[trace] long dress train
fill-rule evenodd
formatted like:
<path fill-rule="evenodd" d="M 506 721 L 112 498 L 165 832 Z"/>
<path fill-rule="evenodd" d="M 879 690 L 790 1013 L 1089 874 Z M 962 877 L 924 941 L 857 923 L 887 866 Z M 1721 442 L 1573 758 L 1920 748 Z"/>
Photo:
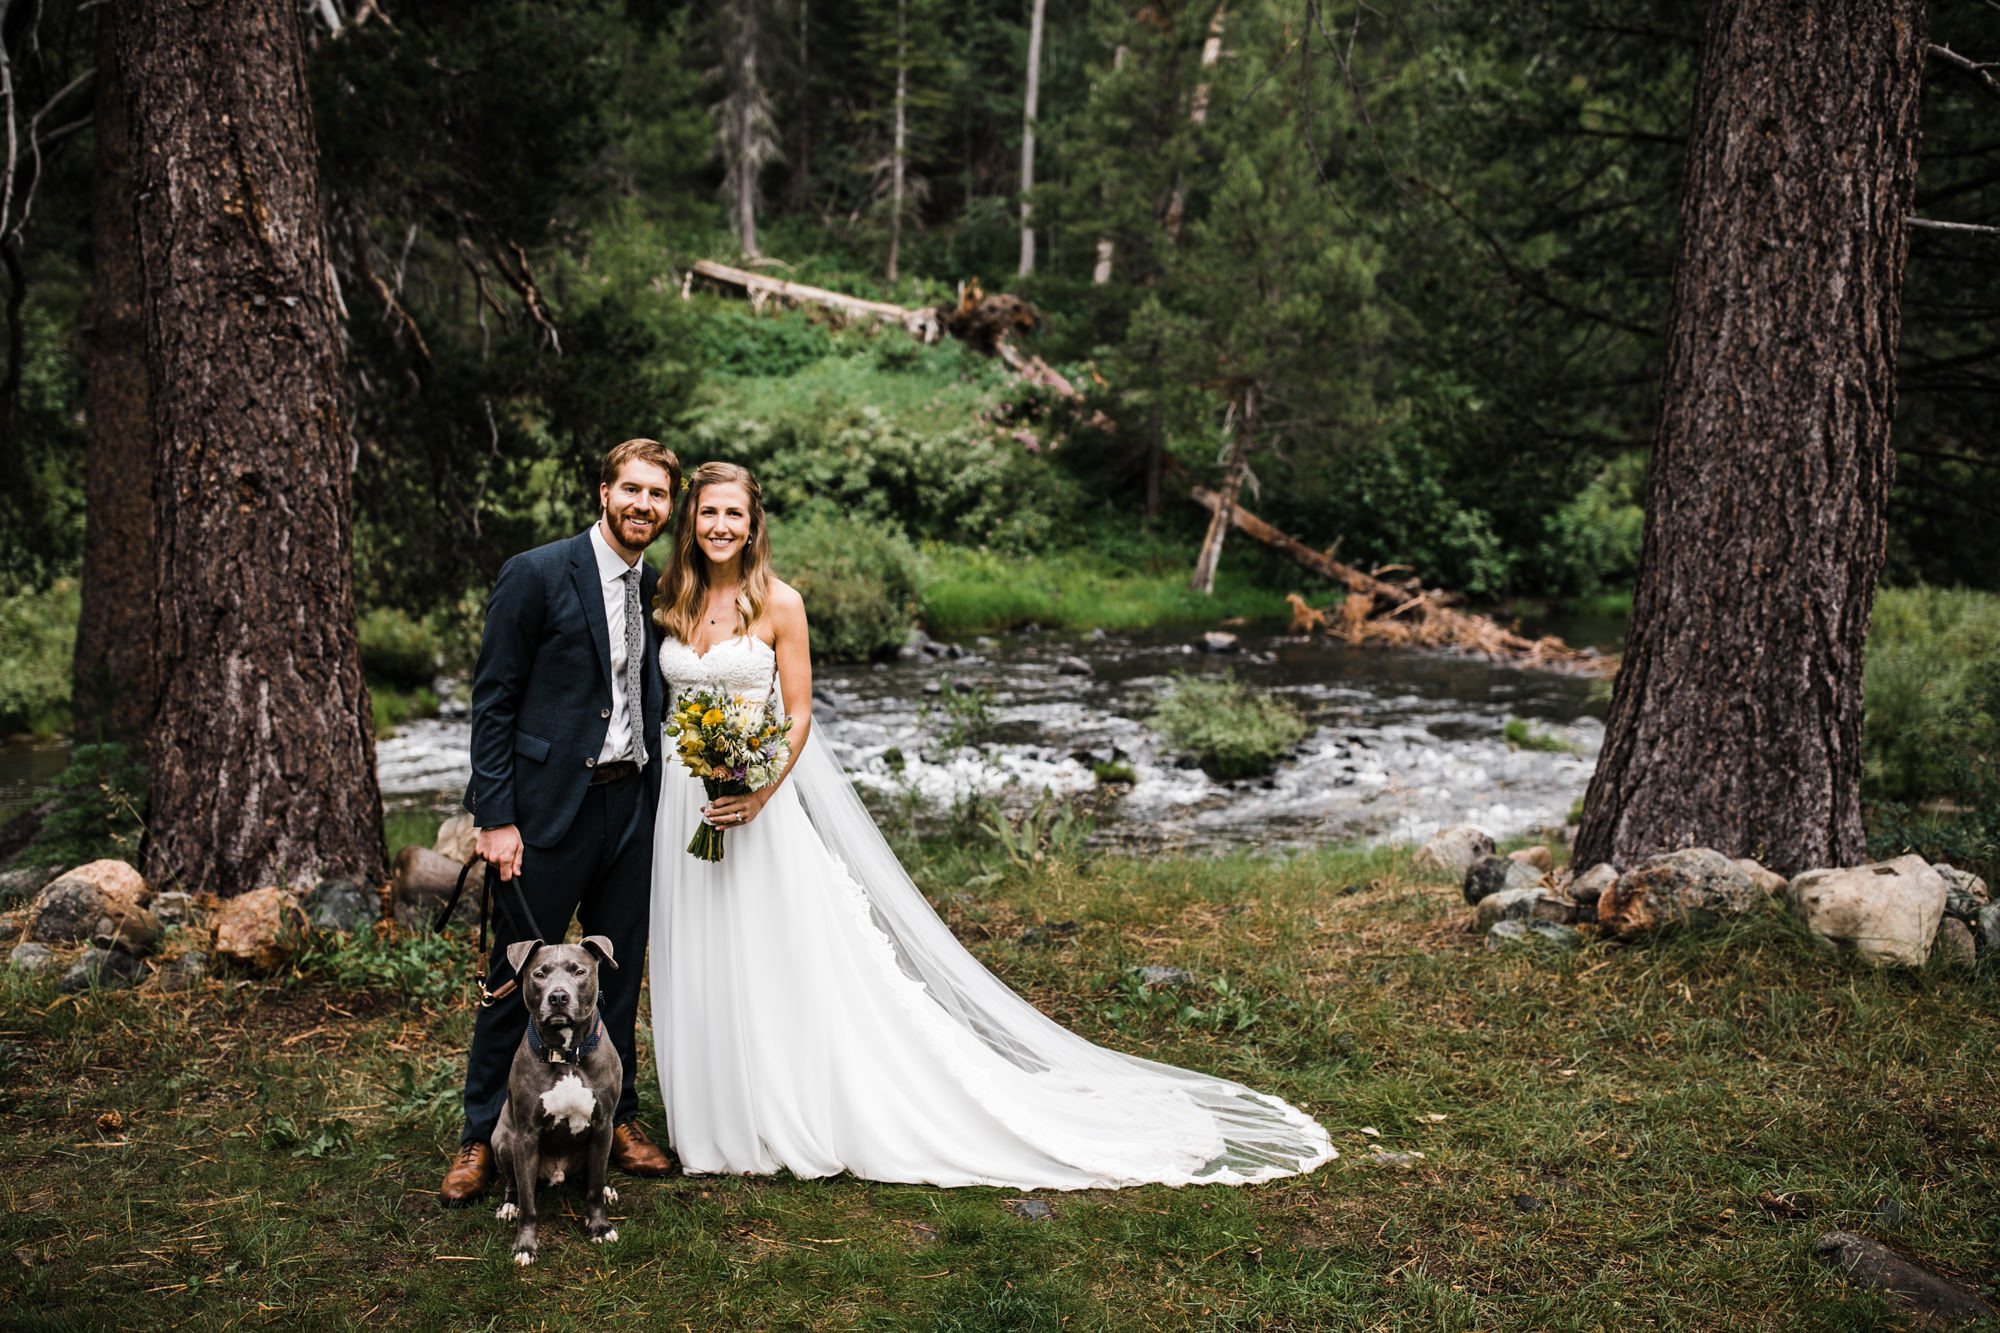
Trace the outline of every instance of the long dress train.
<path fill-rule="evenodd" d="M 1229 1081 L 1098 1048 L 1042 1015 L 964 951 L 904 872 L 822 740 L 809 740 L 789 778 L 748 827 L 726 832 L 726 859 L 708 864 L 685 854 L 706 796 L 667 744 L 656 836 L 651 929 L 653 1038 L 669 1135 L 688 1172 L 856 1176 L 881 1181 L 1071 1189 L 1157 1183 L 1246 1183 L 1310 1170 L 1337 1155 L 1319 1123 L 1284 1102 Z M 718 644 L 704 657 L 670 638 L 659 662 L 672 691 L 714 689 L 761 699 L 774 678 L 772 648 L 747 634 Z"/>

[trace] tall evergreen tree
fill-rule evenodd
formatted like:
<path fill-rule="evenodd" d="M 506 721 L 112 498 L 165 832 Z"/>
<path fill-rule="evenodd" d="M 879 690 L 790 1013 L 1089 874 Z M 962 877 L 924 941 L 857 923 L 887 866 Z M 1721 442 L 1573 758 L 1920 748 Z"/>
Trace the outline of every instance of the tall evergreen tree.
<path fill-rule="evenodd" d="M 1901 284 L 1917 146 L 1926 13 L 1922 0 L 1756 3 L 1710 0 L 1702 45 L 1644 544 L 1626 650 L 1575 853 L 1579 864 L 1623 864 L 1688 844 L 1756 858 L 1782 872 L 1857 862 L 1865 849 L 1860 805 L 1863 647 L 1885 538 Z"/>
<path fill-rule="evenodd" d="M 223 0 L 198 8 L 120 0 L 114 10 L 137 171 L 134 185 L 154 458 L 154 588 L 158 606 L 158 706 L 151 735 L 152 799 L 146 857 L 149 877 L 228 895 L 278 882 L 307 883 L 338 875 L 374 881 L 386 871 L 368 692 L 362 678 L 355 637 L 348 439 L 336 305 L 322 234 L 315 142 L 299 13 L 291 0 Z"/>

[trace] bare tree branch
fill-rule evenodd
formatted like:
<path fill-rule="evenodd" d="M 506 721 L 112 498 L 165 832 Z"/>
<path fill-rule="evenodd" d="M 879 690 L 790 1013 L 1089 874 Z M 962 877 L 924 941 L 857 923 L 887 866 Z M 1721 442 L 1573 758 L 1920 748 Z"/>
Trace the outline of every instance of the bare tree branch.
<path fill-rule="evenodd" d="M 1933 43 L 1926 48 L 1929 55 L 1965 73 L 1991 95 L 2000 99 L 2000 84 L 1988 70 L 1995 67 L 1996 62 L 1976 62 L 1951 50 L 1945 46 Z"/>
<path fill-rule="evenodd" d="M 1950 233 L 1987 235 L 2000 235 L 2000 227 L 1980 224 L 1960 223 L 1913 217 L 1907 219 L 1908 226 L 1923 229 Z"/>

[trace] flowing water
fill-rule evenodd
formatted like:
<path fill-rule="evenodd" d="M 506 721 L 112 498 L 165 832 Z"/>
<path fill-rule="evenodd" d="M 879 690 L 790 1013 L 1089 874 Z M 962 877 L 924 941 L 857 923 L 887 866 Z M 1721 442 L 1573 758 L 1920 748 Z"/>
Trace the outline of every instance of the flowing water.
<path fill-rule="evenodd" d="M 1559 827 L 1585 788 L 1600 741 L 1602 709 L 1587 680 L 1504 667 L 1467 657 L 1356 648 L 1251 626 L 1231 654 L 1204 653 L 1193 630 L 1080 635 L 1012 633 L 950 645 L 959 658 L 919 656 L 884 665 L 820 667 L 816 675 L 818 732 L 862 786 L 885 803 L 935 811 L 979 795 L 1019 809 L 1047 790 L 1086 804 L 1104 841 L 1131 846 L 1212 848 L 1308 845 L 1357 839 L 1419 840 L 1441 826 L 1470 821 L 1499 837 Z M 1153 702 L 1176 674 L 1226 672 L 1291 701 L 1314 729 L 1270 779 L 1222 783 L 1176 760 L 1143 722 Z M 468 774 L 468 722 L 462 715 L 419 721 L 377 745 L 383 793 L 395 808 L 454 809 Z M 16 808 L 62 764 L 65 746 L 14 744 L 0 751 L 0 799 Z M 991 740 L 978 747 L 948 747 L 952 717 L 940 688 L 990 691 Z M 1574 747 L 1564 752 L 1509 748 L 1501 732 L 1511 717 Z M 1093 764 L 1128 763 L 1137 781 L 1099 787 Z M 1089 676 L 1061 673 L 1065 656 L 1089 663 Z"/>

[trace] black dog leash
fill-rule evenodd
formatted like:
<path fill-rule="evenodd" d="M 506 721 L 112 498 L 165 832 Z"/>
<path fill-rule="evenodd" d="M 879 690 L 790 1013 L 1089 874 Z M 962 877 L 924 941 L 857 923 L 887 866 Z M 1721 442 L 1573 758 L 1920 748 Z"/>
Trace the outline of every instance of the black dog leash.
<path fill-rule="evenodd" d="M 481 903 L 479 931 L 479 955 L 483 963 L 490 960 L 488 938 L 490 909 L 496 898 L 496 884 L 504 882 L 512 886 L 519 909 L 519 916 L 502 897 L 499 902 L 517 939 L 544 939 L 526 902 L 518 877 L 502 881 L 496 866 L 485 862 L 485 875 Z M 439 934 L 446 928 L 465 887 L 466 880 L 474 862 L 469 861 L 462 868 L 451 893 L 434 921 L 433 930 Z M 512 978 L 496 990 L 488 987 L 490 971 L 480 977 L 481 1007 L 486 1007 L 511 995 L 518 988 L 518 977 Z"/>

